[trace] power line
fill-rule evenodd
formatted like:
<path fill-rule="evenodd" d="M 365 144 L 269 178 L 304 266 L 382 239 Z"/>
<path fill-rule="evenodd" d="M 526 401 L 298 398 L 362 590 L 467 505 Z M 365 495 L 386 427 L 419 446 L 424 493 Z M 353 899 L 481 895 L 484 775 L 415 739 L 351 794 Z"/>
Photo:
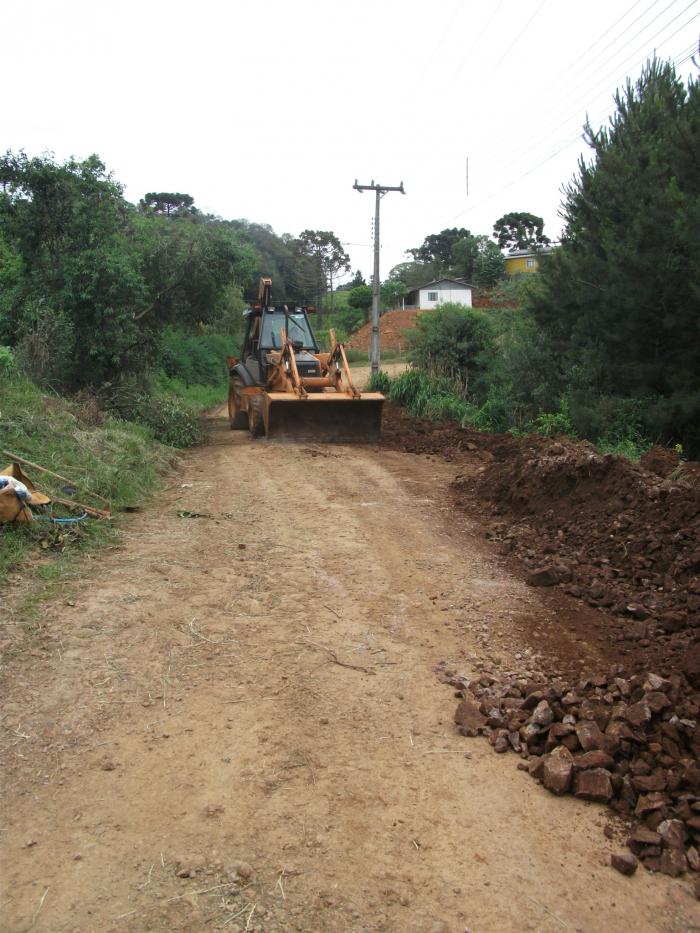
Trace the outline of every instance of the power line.
<path fill-rule="evenodd" d="M 572 67 L 578 64 L 589 52 L 593 50 L 598 43 L 607 35 L 615 29 L 617 25 L 625 19 L 630 12 L 642 2 L 642 0 L 635 0 L 635 2 L 613 24 L 586 49 L 571 63 L 569 67 Z M 654 0 L 652 7 L 657 3 L 661 0 Z M 651 7 L 639 15 L 643 16 Z M 637 21 L 636 19 L 632 25 Z"/>
<path fill-rule="evenodd" d="M 637 48 L 633 54 L 615 67 L 614 71 L 609 72 L 584 95 L 578 98 L 574 105 L 576 109 L 570 111 L 571 116 L 564 116 L 561 108 L 548 117 L 550 122 L 556 121 L 560 129 L 562 123 L 566 124 L 575 119 L 580 119 L 580 105 L 593 102 L 609 92 L 610 80 L 613 74 L 619 75 L 621 70 L 632 71 L 626 67 L 630 62 L 635 61 L 634 70 L 642 67 L 649 58 L 651 52 L 647 51 L 641 60 L 637 59 L 637 55 L 647 42 L 655 39 L 668 28 L 671 23 L 667 23 L 652 38 Z M 502 164 L 502 169 L 507 169 L 521 160 L 523 156 L 538 149 L 559 130 L 542 135 L 536 132 L 526 137 L 521 144 L 516 158 Z M 689 25 L 692 21 L 700 16 L 699 12 L 663 41 L 668 42 Z M 605 91 L 597 94 L 592 98 L 594 91 L 605 85 Z M 619 84 L 622 79 L 617 78 L 615 83 Z M 532 145 L 526 145 L 531 141 Z"/>
<path fill-rule="evenodd" d="M 663 26 L 652 36 L 647 39 L 630 55 L 607 72 L 604 77 L 587 89 L 584 94 L 575 99 L 574 106 L 577 114 L 579 105 L 590 101 L 590 95 L 600 87 L 607 87 L 611 78 L 618 75 L 621 69 L 627 67 L 644 47 L 648 47 L 648 43 L 653 41 L 665 31 L 673 20 Z M 569 120 L 571 118 L 564 114 L 573 113 L 572 108 L 571 98 L 563 94 L 559 106 L 555 102 L 553 110 L 550 110 L 548 118 L 551 121 Z M 523 138 L 522 143 L 527 145 L 530 141 L 541 139 L 541 135 L 536 131 Z M 670 36 L 666 37 L 665 42 L 670 41 L 674 36 L 691 22 L 693 17 Z M 641 15 L 642 16 L 652 8 L 648 7 Z M 661 0 L 655 0 L 658 4 Z M 636 22 L 640 19 L 637 17 Z"/>
<path fill-rule="evenodd" d="M 429 68 L 435 56 L 442 45 L 456 18 L 461 8 L 461 0 L 457 0 L 451 16 L 442 32 L 438 41 L 429 56 L 424 62 L 417 79 L 414 83 L 411 95 L 412 98 L 423 85 L 423 79 Z"/>
<path fill-rule="evenodd" d="M 475 204 L 453 216 L 450 220 L 455 220 L 487 203 L 500 193 L 510 188 L 515 184 L 530 175 L 538 169 L 565 151 L 582 137 L 578 131 L 575 136 L 567 138 L 563 145 L 559 147 L 545 158 L 540 160 L 530 168 L 507 183 L 499 185 L 498 189 L 494 188 L 491 192 Z M 600 117 L 591 123 L 599 126 L 616 111 L 616 104 L 612 108 L 608 108 Z M 678 56 L 687 56 L 679 61 L 674 60 L 674 66 L 681 64 L 693 56 L 696 44 L 693 44 L 691 53 L 687 55 L 688 49 L 684 49 Z"/>
<path fill-rule="evenodd" d="M 623 46 L 617 49 L 616 54 L 617 54 L 633 41 L 664 13 L 681 0 L 672 0 L 667 6 L 651 20 L 647 23 Z M 596 62 L 621 36 L 617 36 L 613 41 L 601 49 L 588 63 L 590 65 Z M 631 24 L 632 26 L 656 6 L 659 0 L 656 0 Z"/>
<path fill-rule="evenodd" d="M 502 7 L 504 0 L 500 0 L 493 9 L 491 15 L 486 22 L 481 31 L 461 59 L 457 70 L 453 73 L 452 80 L 454 81 L 460 74 L 465 63 L 469 60 L 472 53 L 478 45 Z M 641 3 L 641 0 L 636 1 Z"/>
<path fill-rule="evenodd" d="M 523 27 L 495 65 L 493 67 L 495 71 L 501 64 L 514 47 L 519 40 L 529 27 L 535 18 L 546 4 L 547 0 L 542 0 L 539 6 L 527 21 Z"/>

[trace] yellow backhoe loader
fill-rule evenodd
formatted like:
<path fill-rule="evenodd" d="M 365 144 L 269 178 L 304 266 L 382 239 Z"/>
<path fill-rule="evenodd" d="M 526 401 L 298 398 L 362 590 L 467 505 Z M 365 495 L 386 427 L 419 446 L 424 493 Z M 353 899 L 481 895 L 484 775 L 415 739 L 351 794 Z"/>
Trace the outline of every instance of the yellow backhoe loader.
<path fill-rule="evenodd" d="M 354 385 L 343 344 L 336 341 L 334 331 L 330 331 L 330 352 L 320 352 L 309 321 L 309 307 L 272 305 L 270 277 L 260 279 L 258 302 L 245 312 L 246 329 L 240 358 L 228 358 L 230 378 L 228 405 L 230 425 L 233 430 L 249 430 L 252 437 L 313 441 L 370 442 L 380 440 L 383 397 L 382 393 L 360 392 Z"/>

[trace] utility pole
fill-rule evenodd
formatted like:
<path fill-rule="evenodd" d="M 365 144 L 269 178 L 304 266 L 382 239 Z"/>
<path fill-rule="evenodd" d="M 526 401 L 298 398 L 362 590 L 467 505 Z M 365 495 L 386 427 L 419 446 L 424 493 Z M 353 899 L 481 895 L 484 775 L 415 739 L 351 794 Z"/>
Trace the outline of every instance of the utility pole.
<path fill-rule="evenodd" d="M 361 193 L 366 190 L 374 190 L 376 199 L 375 204 L 374 245 L 374 262 L 373 287 L 371 353 L 371 376 L 377 376 L 380 366 L 379 313 L 380 289 L 380 200 L 388 192 L 396 191 L 405 194 L 402 181 L 399 186 L 383 186 L 372 181 L 370 185 L 359 185 L 356 178 L 353 188 Z"/>

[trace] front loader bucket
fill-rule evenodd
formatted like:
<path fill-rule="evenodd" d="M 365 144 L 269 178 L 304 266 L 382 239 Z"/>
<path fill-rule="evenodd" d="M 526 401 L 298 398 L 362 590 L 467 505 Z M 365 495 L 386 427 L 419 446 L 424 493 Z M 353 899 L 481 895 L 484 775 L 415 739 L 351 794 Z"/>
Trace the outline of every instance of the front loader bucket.
<path fill-rule="evenodd" d="M 382 407 L 386 398 L 380 393 L 363 393 L 359 399 L 339 392 L 327 392 L 312 394 L 303 399 L 291 393 L 274 392 L 265 394 L 264 420 L 267 438 L 278 440 L 301 440 L 309 442 L 377 442 L 381 436 Z"/>

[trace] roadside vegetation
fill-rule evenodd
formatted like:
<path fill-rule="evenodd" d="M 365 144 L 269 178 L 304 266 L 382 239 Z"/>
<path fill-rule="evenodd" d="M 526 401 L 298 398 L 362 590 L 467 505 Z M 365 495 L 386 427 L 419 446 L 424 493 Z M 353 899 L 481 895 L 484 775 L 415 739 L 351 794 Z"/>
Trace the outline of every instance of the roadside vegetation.
<path fill-rule="evenodd" d="M 0 450 L 17 454 L 71 480 L 71 486 L 26 467 L 37 487 L 48 494 L 100 506 L 89 494 L 94 493 L 109 500 L 113 513 L 142 504 L 158 482 L 158 476 L 174 462 L 175 451 L 156 441 L 152 428 L 101 414 L 90 396 L 79 396 L 70 401 L 45 393 L 26 377 L 6 367 L 0 374 Z M 53 524 L 43 516 L 33 523 L 0 525 L 0 583 L 5 581 L 9 570 L 23 566 L 29 554 L 38 548 L 53 559 L 32 565 L 30 573 L 33 578 L 49 580 L 70 561 L 73 554 L 89 545 L 114 541 L 114 526 L 111 522 L 88 518 L 75 524 Z M 79 516 L 80 510 L 55 506 L 50 514 L 60 516 Z M 0 467 L 7 465 L 9 458 L 0 453 Z"/>
<path fill-rule="evenodd" d="M 409 355 L 416 369 L 392 380 L 389 395 L 413 414 L 440 420 L 449 419 L 484 430 L 567 434 L 593 441 L 600 449 L 636 458 L 653 443 L 673 445 L 692 458 L 700 455 L 700 285 L 700 162 L 700 85 L 693 79 L 685 87 L 669 64 L 651 62 L 638 81 L 616 95 L 617 111 L 606 128 L 584 131 L 592 152 L 591 161 L 581 160 L 577 177 L 566 187 L 563 214 L 566 224 L 560 247 L 541 259 L 541 272 L 496 291 L 496 306 L 481 310 L 447 305 L 420 316 Z"/>

